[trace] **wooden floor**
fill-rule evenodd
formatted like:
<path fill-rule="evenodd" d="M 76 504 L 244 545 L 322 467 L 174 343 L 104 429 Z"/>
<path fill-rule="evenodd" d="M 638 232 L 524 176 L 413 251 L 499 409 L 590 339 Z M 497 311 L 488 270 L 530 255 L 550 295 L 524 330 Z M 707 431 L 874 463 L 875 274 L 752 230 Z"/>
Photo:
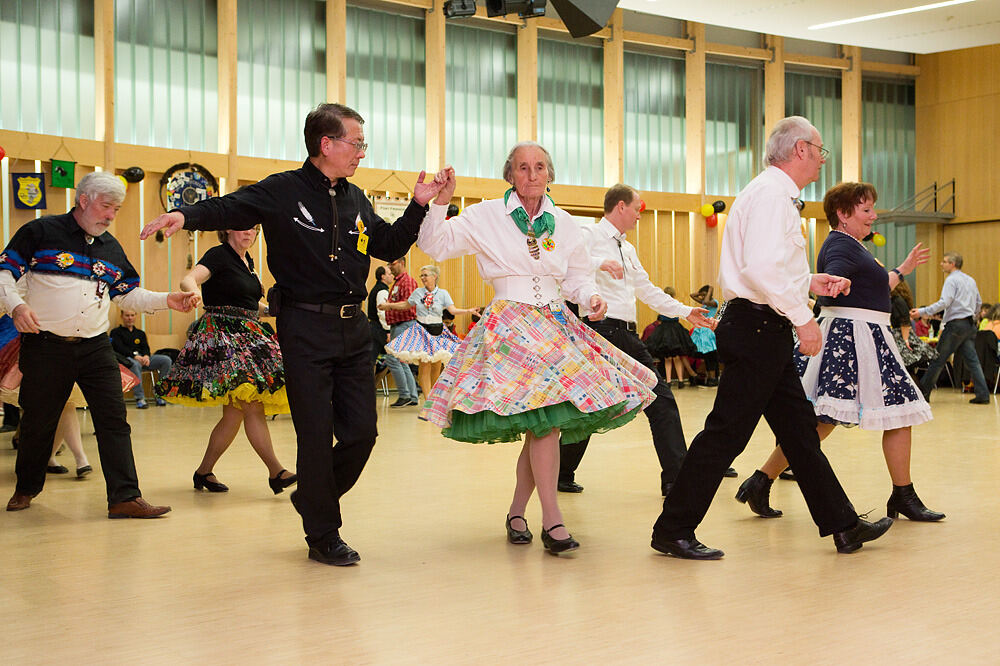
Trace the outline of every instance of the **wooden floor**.
<path fill-rule="evenodd" d="M 228 494 L 194 493 L 190 480 L 217 412 L 176 406 L 129 411 L 141 486 L 149 501 L 172 504 L 173 512 L 159 521 L 109 521 L 105 516 L 105 496 L 92 429 L 86 422 L 84 442 L 96 472 L 84 481 L 50 475 L 44 492 L 26 512 L 0 514 L 0 664 L 74 663 L 365 664 L 623 663 L 967 664 L 1000 662 L 993 636 L 1000 619 L 1000 539 L 997 535 L 1000 412 L 997 403 L 976 407 L 956 391 L 938 390 L 932 398 L 936 420 L 915 430 L 913 470 L 917 490 L 928 505 L 949 515 L 940 525 L 898 521 L 887 535 L 852 555 L 837 555 L 830 538 L 820 539 L 794 482 L 776 482 L 771 503 L 786 512 L 779 520 L 758 519 L 732 498 L 738 486 L 763 460 L 773 443 L 765 424 L 736 463 L 741 478 L 725 480 L 698 537 L 727 553 L 721 562 L 689 562 L 661 556 L 649 548 L 651 525 L 659 511 L 658 471 L 645 418 L 594 440 L 577 476 L 586 492 L 560 497 L 567 524 L 583 546 L 573 557 L 548 557 L 538 540 L 540 511 L 534 500 L 527 515 L 537 542 L 524 548 L 505 543 L 503 521 L 512 490 L 517 445 L 475 446 L 451 442 L 416 417 L 415 408 L 388 409 L 391 398 L 379 398 L 381 437 L 364 475 L 344 501 L 345 539 L 363 555 L 360 566 L 336 569 L 310 561 L 288 494 L 271 495 L 264 468 L 241 435 L 215 471 L 232 488 Z M 877 432 L 836 431 L 824 447 L 857 509 L 882 517 L 890 487 Z M 714 389 L 690 388 L 676 393 L 689 441 L 697 433 L 714 397 Z M 294 439 L 289 417 L 278 417 L 271 428 L 282 463 L 294 467 Z M 0 492 L 6 500 L 14 488 L 14 453 L 5 434 L 0 445 Z"/>

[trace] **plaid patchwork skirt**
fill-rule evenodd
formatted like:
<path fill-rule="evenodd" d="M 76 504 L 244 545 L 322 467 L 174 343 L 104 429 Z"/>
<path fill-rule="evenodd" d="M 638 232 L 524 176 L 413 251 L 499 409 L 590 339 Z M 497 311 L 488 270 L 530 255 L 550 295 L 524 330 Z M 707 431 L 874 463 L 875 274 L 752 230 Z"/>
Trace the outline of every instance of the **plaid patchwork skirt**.
<path fill-rule="evenodd" d="M 409 327 L 401 334 L 385 345 L 386 351 L 406 363 L 422 363 L 447 362 L 453 355 L 460 343 L 460 339 L 445 327 L 439 335 L 433 335 L 423 326 L 418 323 Z"/>
<path fill-rule="evenodd" d="M 655 373 L 617 349 L 568 311 L 554 313 L 547 307 L 537 307 L 513 301 L 495 300 L 446 364 L 419 416 L 441 428 L 444 436 L 464 442 L 495 442 L 518 441 L 526 431 L 541 437 L 558 427 L 567 441 L 578 441 L 596 432 L 602 432 L 624 425 L 654 400 Z"/>

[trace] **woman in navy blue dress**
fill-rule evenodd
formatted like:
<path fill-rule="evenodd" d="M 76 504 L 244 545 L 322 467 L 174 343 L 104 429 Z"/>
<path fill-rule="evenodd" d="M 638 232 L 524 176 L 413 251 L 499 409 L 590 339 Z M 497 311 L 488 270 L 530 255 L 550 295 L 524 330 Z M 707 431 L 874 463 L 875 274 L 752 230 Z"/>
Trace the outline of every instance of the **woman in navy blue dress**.
<path fill-rule="evenodd" d="M 914 491 L 910 476 L 911 427 L 932 419 L 931 410 L 908 373 L 889 327 L 891 306 L 890 291 L 907 274 L 926 261 L 930 252 L 917 243 L 900 266 L 887 272 L 863 244 L 877 216 L 874 209 L 877 193 L 869 183 L 841 183 L 827 192 L 823 207 L 832 229 L 817 258 L 817 270 L 851 279 L 851 291 L 836 298 L 819 297 L 821 311 L 818 320 L 825 344 L 821 353 L 811 358 L 796 352 L 796 361 L 805 392 L 814 405 L 820 439 L 827 437 L 837 425 L 882 431 L 883 451 L 893 486 L 886 513 L 893 518 L 901 514 L 915 521 L 938 521 L 946 516 L 926 508 Z M 741 486 L 736 499 L 749 503 L 752 510 L 765 518 L 782 515 L 767 504 L 771 483 L 788 464 L 778 444 L 767 463 Z"/>

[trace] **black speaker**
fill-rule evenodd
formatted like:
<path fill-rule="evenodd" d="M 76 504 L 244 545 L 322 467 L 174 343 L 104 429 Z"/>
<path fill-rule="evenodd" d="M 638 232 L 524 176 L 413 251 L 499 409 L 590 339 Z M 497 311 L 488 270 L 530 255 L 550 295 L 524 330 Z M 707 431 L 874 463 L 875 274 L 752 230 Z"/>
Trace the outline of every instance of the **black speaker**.
<path fill-rule="evenodd" d="M 618 3 L 618 0 L 549 0 L 558 13 L 572 37 L 578 38 L 590 35 L 603 29 L 611 17 Z"/>

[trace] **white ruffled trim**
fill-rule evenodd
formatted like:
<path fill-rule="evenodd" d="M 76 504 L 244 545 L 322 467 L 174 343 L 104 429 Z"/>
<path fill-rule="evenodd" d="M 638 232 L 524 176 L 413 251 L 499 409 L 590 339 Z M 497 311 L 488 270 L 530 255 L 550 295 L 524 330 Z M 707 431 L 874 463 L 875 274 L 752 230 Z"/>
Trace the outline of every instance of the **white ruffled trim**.
<path fill-rule="evenodd" d="M 835 317 L 826 316 L 819 324 L 825 343 L 821 353 L 809 358 L 806 369 L 801 378 L 806 395 L 813 404 L 817 415 L 825 416 L 844 424 L 856 424 L 866 430 L 889 430 L 922 424 L 933 418 L 930 406 L 923 398 L 919 389 L 908 374 L 890 330 L 886 325 L 878 324 L 885 340 L 905 376 L 900 378 L 910 384 L 917 396 L 915 400 L 897 405 L 885 405 L 879 359 L 871 330 L 868 325 L 869 317 L 853 319 L 853 335 L 857 357 L 858 386 L 855 400 L 838 399 L 827 396 L 817 397 L 819 376 L 823 358 L 826 353 L 826 342 Z"/>

